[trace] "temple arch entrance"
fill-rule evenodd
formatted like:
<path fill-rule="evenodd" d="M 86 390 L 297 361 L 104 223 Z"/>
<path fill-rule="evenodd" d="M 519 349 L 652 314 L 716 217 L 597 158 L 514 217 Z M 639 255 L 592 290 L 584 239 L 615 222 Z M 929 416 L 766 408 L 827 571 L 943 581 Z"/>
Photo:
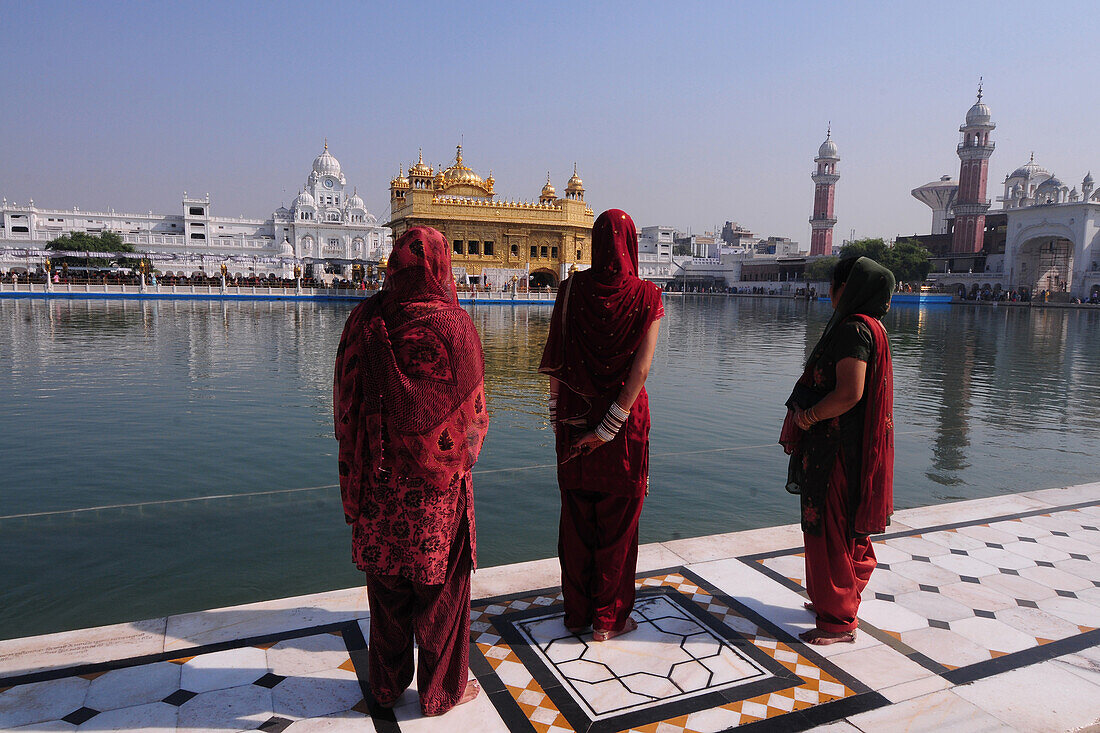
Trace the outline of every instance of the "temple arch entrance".
<path fill-rule="evenodd" d="M 540 289 L 548 287 L 557 287 L 558 283 L 558 278 L 555 272 L 549 269 L 543 268 L 531 272 L 529 277 L 530 287 L 533 289 L 539 288 Z"/>
<path fill-rule="evenodd" d="M 1036 292 L 1045 290 L 1053 293 L 1070 291 L 1072 284 L 1074 245 L 1069 239 L 1057 236 L 1043 236 L 1027 240 L 1020 246 L 1016 257 L 1015 278 L 1015 286 Z"/>

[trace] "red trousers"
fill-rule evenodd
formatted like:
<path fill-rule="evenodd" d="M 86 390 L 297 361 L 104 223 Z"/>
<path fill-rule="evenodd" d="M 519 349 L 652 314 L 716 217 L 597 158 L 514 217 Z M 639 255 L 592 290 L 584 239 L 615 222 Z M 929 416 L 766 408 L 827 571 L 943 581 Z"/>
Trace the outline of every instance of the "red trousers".
<path fill-rule="evenodd" d="M 633 610 L 638 546 L 638 525 L 644 497 L 616 496 L 597 491 L 565 490 L 561 492 L 562 501 L 558 550 L 561 568 L 566 627 L 579 628 L 590 625 L 596 630 L 620 630 Z"/>
<path fill-rule="evenodd" d="M 366 575 L 370 612 L 369 649 L 369 678 L 373 695 L 381 704 L 390 705 L 406 690 L 414 677 L 413 648 L 414 636 L 419 649 L 417 679 L 421 711 L 427 715 L 438 715 L 456 705 L 467 684 L 469 655 L 471 549 L 468 522 L 463 519 L 451 548 L 446 578 L 441 585 L 428 585 L 411 581 L 400 576 Z"/>
<path fill-rule="evenodd" d="M 808 594 L 817 616 L 816 628 L 833 633 L 854 630 L 858 625 L 857 614 L 861 596 L 877 563 L 871 541 L 868 537 L 851 537 L 848 524 L 848 485 L 842 463 L 838 457 L 828 484 L 824 508 L 823 532 L 820 536 L 804 533 L 806 577 Z"/>

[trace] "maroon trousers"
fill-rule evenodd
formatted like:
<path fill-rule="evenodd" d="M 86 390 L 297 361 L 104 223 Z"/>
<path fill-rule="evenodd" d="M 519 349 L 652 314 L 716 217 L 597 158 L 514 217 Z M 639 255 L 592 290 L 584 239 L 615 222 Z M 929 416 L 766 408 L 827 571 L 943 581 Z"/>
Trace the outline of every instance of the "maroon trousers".
<path fill-rule="evenodd" d="M 566 626 L 572 628 L 591 626 L 596 630 L 621 630 L 633 608 L 638 545 L 638 525 L 644 497 L 616 496 L 597 491 L 577 490 L 563 490 L 560 522 L 558 551 L 561 568 Z"/>
<path fill-rule="evenodd" d="M 808 595 L 817 615 L 817 628 L 832 633 L 850 631 L 858 627 L 857 615 L 861 596 L 877 563 L 871 541 L 868 537 L 851 537 L 848 524 L 848 488 L 842 461 L 838 458 L 829 479 L 824 508 L 823 533 L 819 536 L 804 533 L 806 577 Z"/>
<path fill-rule="evenodd" d="M 370 607 L 369 656 L 369 677 L 373 696 L 383 705 L 392 705 L 412 681 L 414 668 L 413 655 L 414 636 L 419 649 L 417 679 L 421 711 L 426 715 L 438 715 L 455 706 L 465 689 L 468 678 L 470 610 L 470 577 L 472 563 L 468 521 L 463 520 L 451 547 L 446 578 L 441 585 L 428 585 L 411 581 L 400 576 L 366 575 L 366 584 Z"/>

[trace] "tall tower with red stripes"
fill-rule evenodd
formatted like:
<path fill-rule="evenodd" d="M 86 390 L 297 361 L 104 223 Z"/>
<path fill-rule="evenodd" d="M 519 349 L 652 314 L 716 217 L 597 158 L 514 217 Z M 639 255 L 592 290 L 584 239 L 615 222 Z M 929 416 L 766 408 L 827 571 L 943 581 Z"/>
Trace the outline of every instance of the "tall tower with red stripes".
<path fill-rule="evenodd" d="M 967 113 L 964 125 L 960 127 L 961 140 L 957 147 L 957 153 L 961 162 L 958 191 L 954 207 L 955 216 L 952 243 L 952 253 L 968 254 L 980 252 L 984 244 L 985 215 L 991 204 L 986 198 L 988 164 L 995 147 L 989 135 L 996 126 L 991 120 L 990 108 L 982 102 L 982 85 L 980 80 L 978 88 L 977 100 Z"/>
<path fill-rule="evenodd" d="M 811 177 L 815 184 L 815 190 L 813 215 L 810 221 L 812 231 L 810 247 L 810 255 L 832 255 L 832 230 L 836 223 L 834 212 L 834 192 L 839 176 L 836 172 L 836 165 L 840 160 L 837 146 L 831 139 L 831 123 L 827 131 L 827 138 L 820 146 L 815 162 L 817 166 Z"/>

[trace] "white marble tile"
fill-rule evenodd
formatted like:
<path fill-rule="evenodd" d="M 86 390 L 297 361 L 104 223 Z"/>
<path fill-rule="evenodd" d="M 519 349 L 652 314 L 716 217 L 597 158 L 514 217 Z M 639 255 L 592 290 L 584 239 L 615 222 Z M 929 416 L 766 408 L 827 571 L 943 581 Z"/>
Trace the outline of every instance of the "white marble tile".
<path fill-rule="evenodd" d="M 178 707 L 160 701 L 156 702 L 106 711 L 90 719 L 79 727 L 79 731 L 127 731 L 138 730 L 148 733 L 163 733 L 177 730 Z"/>
<path fill-rule="evenodd" d="M 1001 496 L 935 505 L 897 511 L 894 516 L 898 521 L 906 523 L 914 527 L 927 527 L 978 520 L 984 520 L 990 517 L 1021 513 L 1038 509 L 1049 509 L 1049 504 L 1015 493 Z"/>
<path fill-rule="evenodd" d="M 727 731 L 739 724 L 740 718 L 740 713 L 732 711 L 720 707 L 716 707 L 689 714 L 684 727 L 688 730 L 703 733 L 718 733 L 722 731 Z"/>
<path fill-rule="evenodd" d="M 1017 536 L 1007 531 L 990 526 L 976 525 L 961 527 L 956 530 L 958 534 L 972 537 L 986 543 L 1005 544 L 1013 542 L 1018 540 Z"/>
<path fill-rule="evenodd" d="M 982 584 L 1017 599 L 1036 601 L 1055 596 L 1054 590 L 1023 577 L 1005 574 L 1000 574 L 993 576 L 988 576 L 980 580 Z"/>
<path fill-rule="evenodd" d="M 1019 539 L 1025 537 L 1031 538 L 1039 540 L 1043 540 L 1051 536 L 1049 531 L 1029 523 L 1026 523 L 1019 519 L 995 523 L 991 525 Z"/>
<path fill-rule="evenodd" d="M 1030 558 L 1002 549 L 984 547 L 986 548 L 970 551 L 970 556 L 981 561 L 1000 569 L 1020 570 L 1027 567 L 1032 567 L 1036 564 Z"/>
<path fill-rule="evenodd" d="M 272 689 L 272 702 L 275 715 L 292 719 L 313 718 L 349 710 L 363 698 L 362 691 L 355 673 L 339 669 L 328 669 L 323 671 L 286 678 Z"/>
<path fill-rule="evenodd" d="M 637 565 L 637 572 L 647 572 L 686 565 L 686 561 L 673 550 L 662 543 L 650 543 L 639 546 Z"/>
<path fill-rule="evenodd" d="M 1100 686 L 1100 647 L 1091 647 L 1074 654 L 1061 656 L 1051 661 L 1057 666 L 1079 676 L 1095 685 Z"/>
<path fill-rule="evenodd" d="M 76 731 L 78 727 L 62 720 L 55 720 L 46 722 L 34 723 L 5 730 L 16 731 L 25 731 L 28 733 L 35 732 L 33 733 L 53 732 Z"/>
<path fill-rule="evenodd" d="M 273 716 L 272 693 L 268 688 L 251 685 L 205 692 L 190 699 L 179 708 L 178 727 L 195 731 L 216 731 L 254 729 Z"/>
<path fill-rule="evenodd" d="M 1074 530 L 1074 532 L 1083 533 L 1084 536 L 1092 535 L 1096 538 L 1097 544 L 1086 540 L 1079 539 L 1072 536 L 1067 537 L 1052 535 L 1042 540 L 1044 545 L 1070 553 L 1075 553 L 1089 555 L 1091 559 L 1098 559 L 1094 557 L 1100 549 L 1100 532 L 1091 532 L 1083 530 Z"/>
<path fill-rule="evenodd" d="M 944 596 L 960 603 L 968 608 L 989 611 L 994 611 L 1017 606 L 1015 599 L 999 590 L 980 584 L 965 582 L 960 582 L 939 587 L 940 593 Z"/>
<path fill-rule="evenodd" d="M 1059 569 L 1043 566 L 1034 566 L 1019 570 L 1020 576 L 1050 588 L 1067 591 L 1079 591 L 1094 587 L 1091 582 L 1078 576 Z"/>
<path fill-rule="evenodd" d="M 1100 483 L 1088 483 L 1069 487 L 1047 489 L 1023 493 L 1023 496 L 1040 501 L 1053 506 L 1063 506 L 1100 499 Z"/>
<path fill-rule="evenodd" d="M 1026 609 L 1019 605 L 1009 609 L 1004 609 L 997 612 L 997 619 L 1025 634 L 1038 638 L 1064 638 L 1068 636 L 1075 636 L 1080 633 L 1076 624 L 1068 622 L 1056 613 L 1048 613 L 1041 609 Z"/>
<path fill-rule="evenodd" d="M 986 547 L 985 542 L 973 537 L 958 533 L 957 531 L 940 531 L 936 532 L 932 532 L 922 535 L 922 538 L 930 542 L 942 545 L 950 549 L 965 550 L 967 551 Z"/>
<path fill-rule="evenodd" d="M 1037 602 L 1040 611 L 1074 625 L 1079 625 L 1094 628 L 1100 628 L 1100 607 L 1081 599 L 1076 599 L 1058 596 L 1054 596 Z"/>
<path fill-rule="evenodd" d="M 270 671 L 281 676 L 303 675 L 335 668 L 348 661 L 349 657 L 346 644 L 341 636 L 328 633 L 323 633 L 310 636 L 281 641 L 266 651 L 267 666 Z"/>
<path fill-rule="evenodd" d="M 815 727 L 810 729 L 811 733 L 862 733 L 858 728 L 843 720 Z"/>
<path fill-rule="evenodd" d="M 919 590 L 919 585 L 917 581 L 903 576 L 882 568 L 877 568 L 872 574 L 867 587 L 862 597 L 869 598 L 875 593 L 883 593 L 894 596 Z"/>
<path fill-rule="evenodd" d="M 805 558 L 797 555 L 783 555 L 778 557 L 765 559 L 762 564 L 785 577 L 800 579 L 805 578 Z"/>
<path fill-rule="evenodd" d="M 284 730 L 296 733 L 340 733 L 344 731 L 369 731 L 373 728 L 370 717 L 353 710 L 348 710 L 321 717 L 295 721 Z"/>
<path fill-rule="evenodd" d="M 453 708 L 443 715 L 435 717 L 425 717 L 421 715 L 418 704 L 406 705 L 395 709 L 394 712 L 402 733 L 436 733 L 447 732 L 508 733 L 508 728 L 500 718 L 487 694 L 483 690 L 474 700 Z"/>
<path fill-rule="evenodd" d="M 890 566 L 890 571 L 921 584 L 937 586 L 952 583 L 959 581 L 959 575 L 928 562 L 912 560 Z"/>
<path fill-rule="evenodd" d="M 651 703 L 651 699 L 642 695 L 635 694 L 626 689 L 623 684 L 616 680 L 595 683 L 574 682 L 577 696 L 597 715 L 603 715 L 626 708 Z"/>
<path fill-rule="evenodd" d="M 1028 542 L 1018 541 L 1005 544 L 1003 549 L 1034 561 L 1058 562 L 1070 559 L 1069 554 L 1062 550 L 1044 545 L 1041 538 L 1038 542 Z"/>
<path fill-rule="evenodd" d="M 57 720 L 82 707 L 89 685 L 87 680 L 78 677 L 74 677 L 15 686 L 0 694 L 0 729 L 8 728 L 45 721 Z"/>
<path fill-rule="evenodd" d="M 1066 532 L 1080 529 L 1081 525 L 1080 514 L 1076 512 L 1056 512 L 1049 515 L 1036 515 L 1021 518 L 1021 522 L 1050 531 L 1059 531 Z"/>
<path fill-rule="evenodd" d="M 924 678 L 933 675 L 931 671 L 910 660 L 901 653 L 885 644 L 873 647 L 843 653 L 830 657 L 830 661 L 859 680 L 876 689 Z"/>
<path fill-rule="evenodd" d="M 858 619 L 882 630 L 897 632 L 908 631 L 928 627 L 927 618 L 893 602 L 879 600 L 872 598 L 866 599 L 861 602 L 858 612 Z"/>
<path fill-rule="evenodd" d="M 1061 569 L 1079 576 L 1093 582 L 1100 582 L 1100 562 L 1089 561 L 1077 559 L 1070 559 L 1057 563 L 1057 566 Z"/>
<path fill-rule="evenodd" d="M 1004 673 L 955 688 L 956 694 L 1018 729 L 1037 733 L 1074 730 L 1094 724 L 1100 717 L 1100 688 L 1051 662 L 1047 662 Z"/>
<path fill-rule="evenodd" d="M 180 665 L 165 662 L 115 669 L 100 675 L 91 681 L 85 701 L 86 706 L 100 711 L 104 711 L 158 702 L 179 688 L 181 672 Z"/>
<path fill-rule="evenodd" d="M 164 651 L 178 651 L 197 646 L 351 620 L 366 616 L 369 612 L 365 588 L 353 588 L 306 596 L 287 598 L 221 609 L 217 609 L 168 617 Z"/>
<path fill-rule="evenodd" d="M 931 627 L 901 633 L 901 641 L 935 661 L 954 668 L 988 660 L 991 656 L 988 650 L 950 631 Z"/>
<path fill-rule="evenodd" d="M 910 536 L 890 539 L 885 542 L 886 546 L 891 547 L 905 554 L 929 557 L 949 553 L 948 548 L 942 544 L 932 542 L 919 536 Z"/>
<path fill-rule="evenodd" d="M 892 703 L 896 703 L 925 695 L 941 690 L 949 688 L 952 684 L 937 673 L 932 675 L 877 690 Z"/>
<path fill-rule="evenodd" d="M 671 541 L 662 544 L 689 563 L 699 563 L 779 550 L 802 547 L 803 539 L 800 527 L 794 524 L 775 527 Z"/>
<path fill-rule="evenodd" d="M 998 567 L 973 557 L 954 554 L 938 555 L 931 558 L 931 563 L 961 576 L 981 577 L 999 572 Z"/>
<path fill-rule="evenodd" d="M 199 693 L 251 684 L 268 673 L 266 656 L 264 650 L 251 647 L 246 647 L 199 655 L 182 665 L 180 685 L 182 689 Z"/>
<path fill-rule="evenodd" d="M 1034 636 L 1014 628 L 1010 621 L 1004 621 L 979 617 L 972 617 L 951 622 L 951 631 L 987 649 L 1003 653 L 1011 653 L 1036 646 L 1036 640 Z"/>
<path fill-rule="evenodd" d="M 500 596 L 540 589 L 561 586 L 561 573 L 559 560 L 555 557 L 545 559 L 507 565 L 479 568 L 474 573 L 471 580 L 471 595 L 474 599 Z"/>
<path fill-rule="evenodd" d="M 889 564 L 907 561 L 911 559 L 910 553 L 903 551 L 892 546 L 887 542 L 874 542 L 873 547 L 877 562 Z"/>
<path fill-rule="evenodd" d="M 795 634 L 810 627 L 814 618 L 803 609 L 804 597 L 772 580 L 737 559 L 726 559 L 689 566 L 690 569 L 731 597 L 765 616 L 769 620 L 789 632 Z"/>
<path fill-rule="evenodd" d="M 951 690 L 943 690 L 888 706 L 849 717 L 849 721 L 862 731 L 872 731 L 876 733 L 943 733 L 947 731 L 965 731 L 969 733 L 989 733 L 1014 730 L 1010 726 L 957 695 Z"/>
<path fill-rule="evenodd" d="M 933 619 L 948 622 L 973 616 L 971 609 L 956 601 L 937 593 L 919 591 L 897 596 L 894 602 L 898 605 L 911 611 L 927 619 Z"/>
<path fill-rule="evenodd" d="M 0 641 L 0 677 L 24 674 L 49 669 L 96 663 L 160 653 L 164 646 L 165 619 L 161 618 L 31 637 Z"/>

